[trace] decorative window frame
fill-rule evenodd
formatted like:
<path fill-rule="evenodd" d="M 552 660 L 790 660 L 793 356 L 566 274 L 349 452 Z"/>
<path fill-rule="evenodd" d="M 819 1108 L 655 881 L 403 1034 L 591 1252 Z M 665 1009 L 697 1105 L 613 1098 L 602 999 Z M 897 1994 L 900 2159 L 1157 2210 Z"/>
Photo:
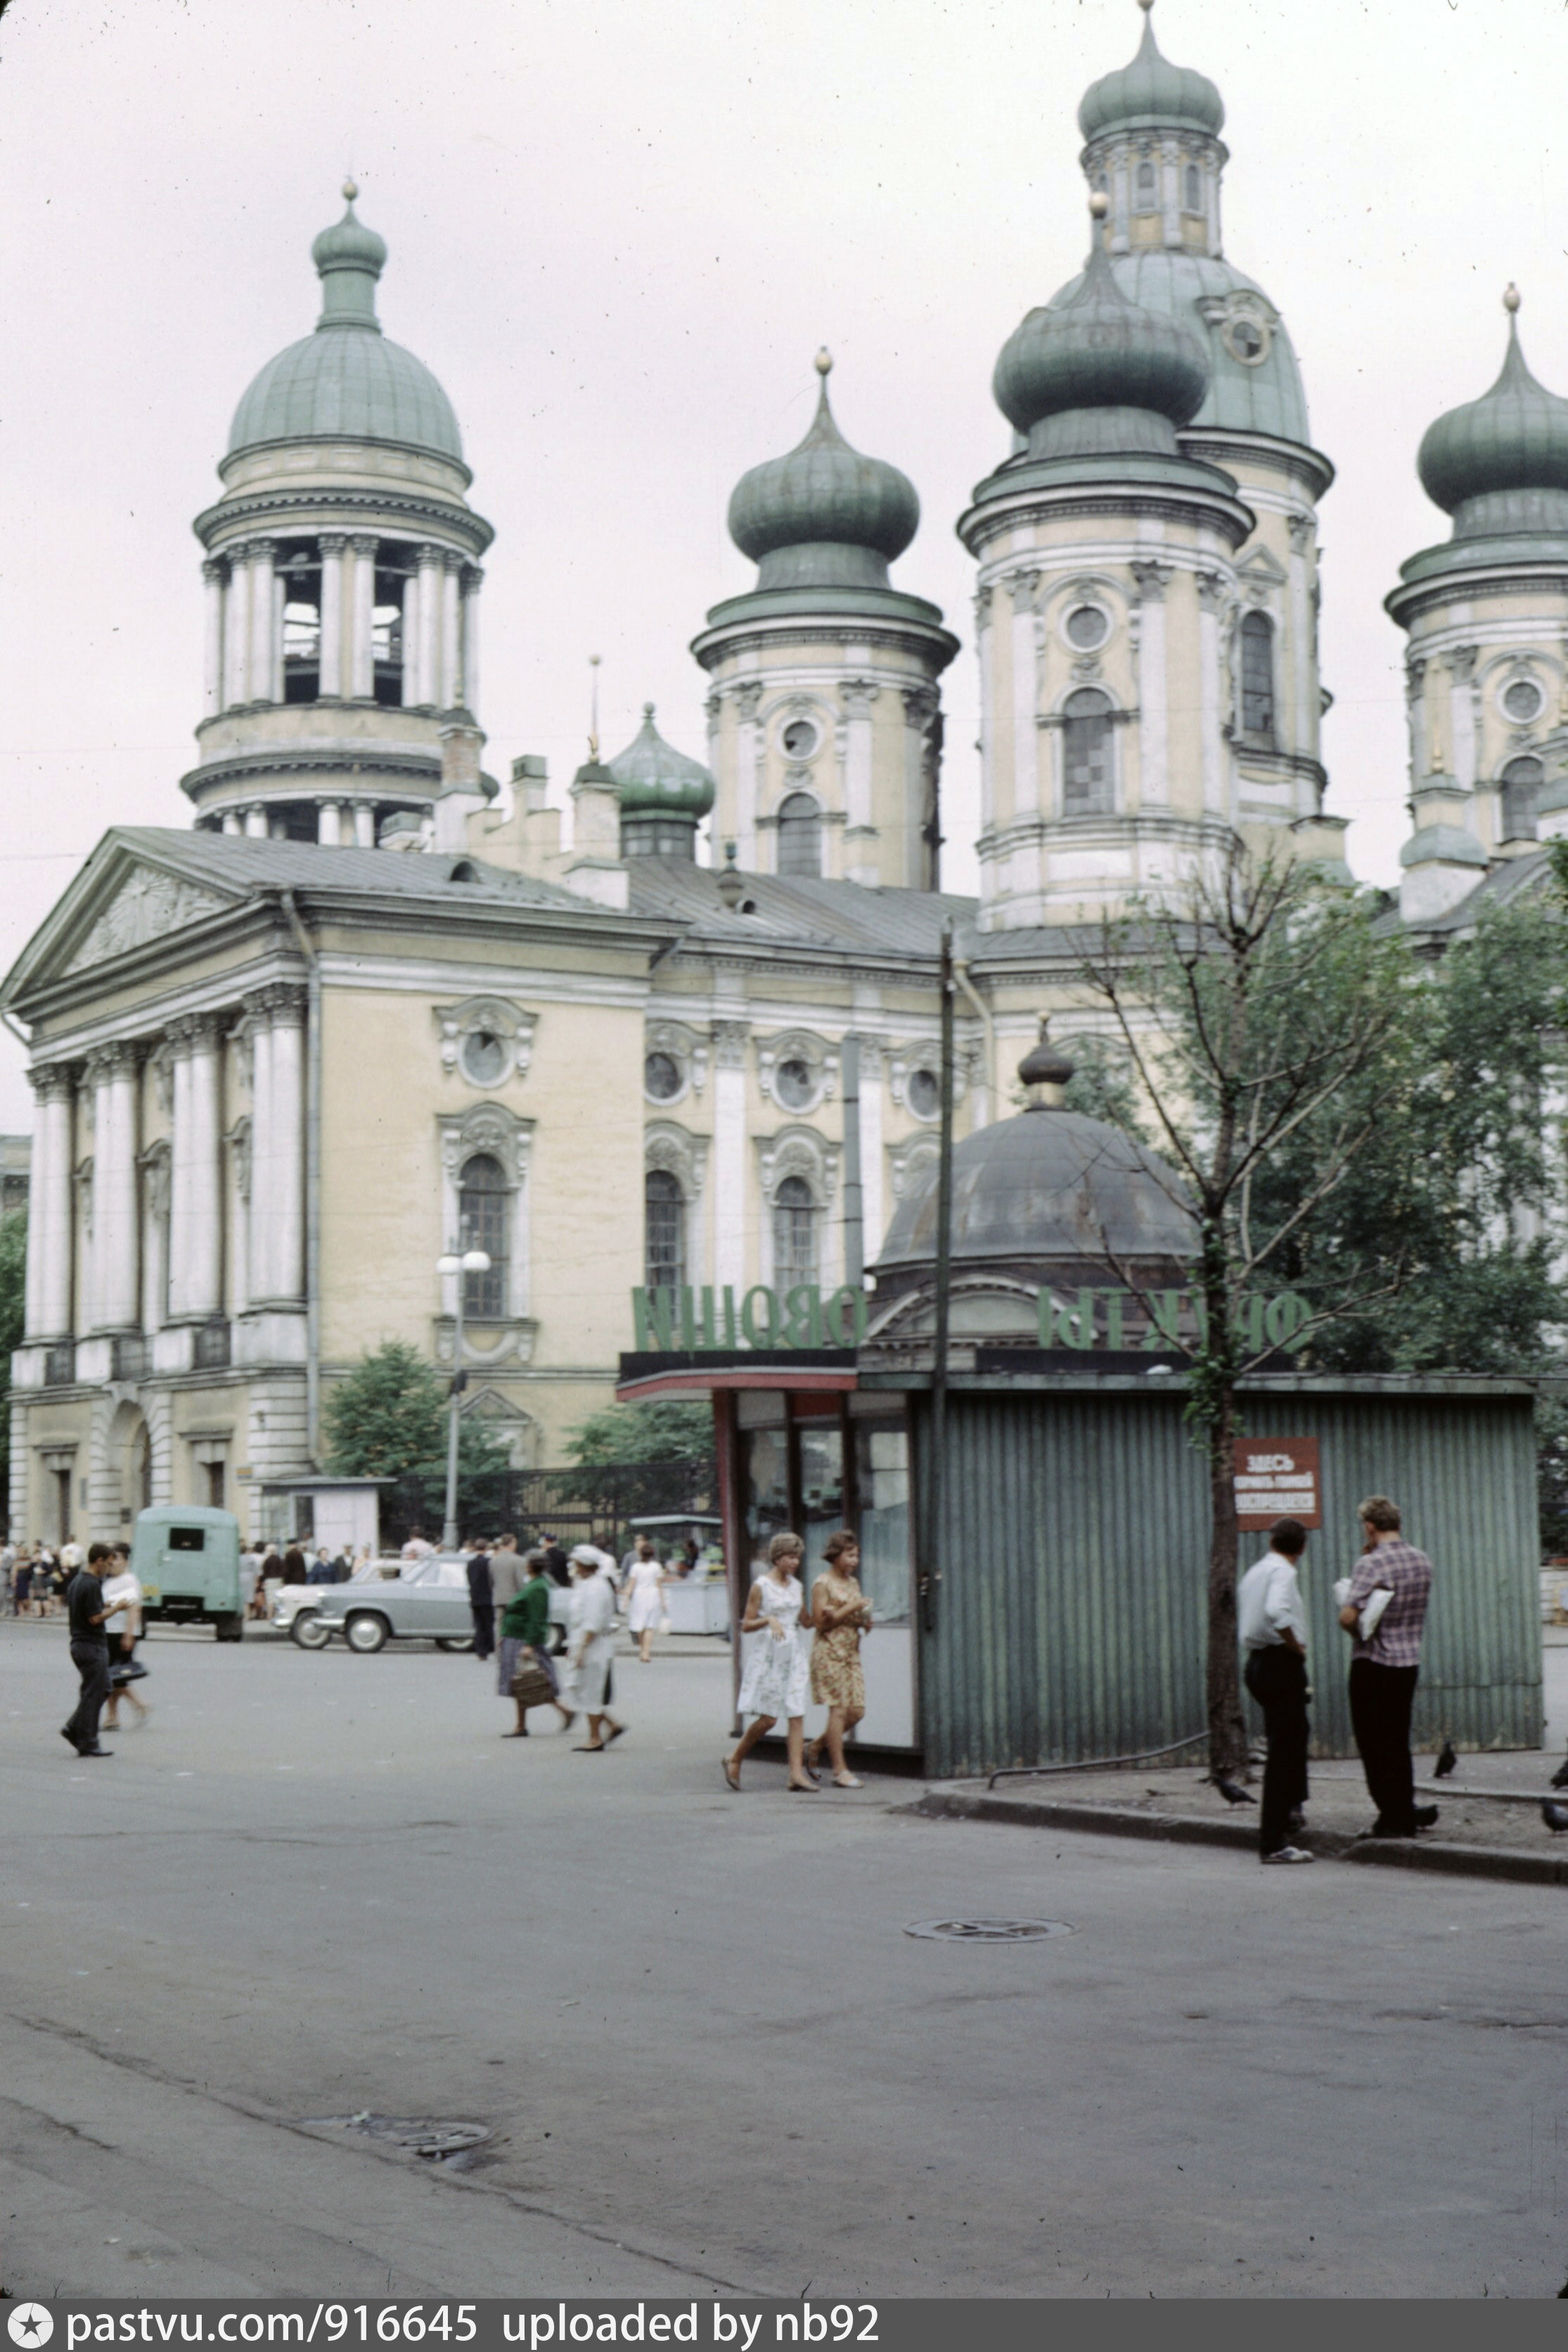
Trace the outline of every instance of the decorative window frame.
<path fill-rule="evenodd" d="M 1493 704 L 1503 725 L 1510 731 L 1510 756 L 1516 756 L 1534 730 L 1542 725 L 1552 705 L 1549 687 L 1537 663 L 1523 656 L 1515 656 L 1497 669 L 1490 683 Z M 1535 710 L 1527 718 L 1517 718 L 1506 709 L 1506 695 L 1520 683 L 1534 688 L 1540 698 Z"/>
<path fill-rule="evenodd" d="M 469 998 L 455 1004 L 433 1006 L 432 1011 L 439 1030 L 439 1052 L 443 1069 L 448 1076 L 456 1075 L 463 1084 L 483 1091 L 529 1075 L 537 1015 L 503 998 L 485 995 Z M 470 1076 L 463 1066 L 463 1050 L 468 1036 L 482 1032 L 497 1035 L 506 1051 L 501 1070 L 481 1080 Z"/>
<path fill-rule="evenodd" d="M 1222 295 L 1201 298 L 1195 305 L 1207 325 L 1217 330 L 1226 353 L 1234 362 L 1247 367 L 1261 367 L 1271 356 L 1274 337 L 1281 323 L 1279 311 L 1258 289 L 1237 288 Z M 1236 341 L 1236 329 L 1244 320 L 1257 329 L 1260 336 L 1260 348 L 1251 354 L 1240 349 Z"/>
<path fill-rule="evenodd" d="M 940 1108 L 930 1114 L 919 1111 L 909 1099 L 908 1082 L 914 1070 L 929 1070 L 937 1079 L 940 1092 L 941 1057 L 939 1042 L 916 1042 L 892 1050 L 889 1058 L 889 1091 L 893 1103 L 924 1126 L 934 1129 L 940 1118 Z M 954 1107 L 963 1100 L 967 1086 L 967 1058 L 962 1046 L 954 1055 Z"/>
<path fill-rule="evenodd" d="M 487 1381 L 465 1393 L 459 1406 L 459 1419 L 482 1425 L 507 1444 L 510 1465 L 517 1470 L 527 1470 L 539 1466 L 542 1435 L 541 1425 L 531 1413 Z"/>
<path fill-rule="evenodd" d="M 701 1229 L 700 1211 L 705 1190 L 709 1148 L 708 1139 L 694 1135 L 675 1122 L 656 1121 L 645 1130 L 644 1177 L 657 1171 L 673 1175 L 681 1190 L 682 1255 L 689 1281 L 701 1255 L 698 1243 Z"/>
<path fill-rule="evenodd" d="M 648 1093 L 645 1081 L 643 1090 L 645 1101 L 665 1113 L 692 1094 L 701 1097 L 705 1087 L 710 1058 L 710 1042 L 697 1031 L 679 1022 L 658 1021 L 646 1024 L 644 1041 L 644 1068 L 649 1055 L 662 1051 L 675 1060 L 681 1072 L 681 1085 L 674 1095 L 658 1097 Z"/>
<path fill-rule="evenodd" d="M 1240 748 L 1276 751 L 1282 742 L 1282 666 L 1284 634 L 1284 619 L 1269 589 L 1258 581 L 1247 583 L 1245 599 L 1232 609 L 1227 634 L 1226 658 L 1232 690 L 1231 738 Z M 1268 625 L 1272 726 L 1267 730 L 1247 728 L 1245 723 L 1246 700 L 1244 634 L 1246 622 L 1256 614 Z"/>
<path fill-rule="evenodd" d="M 795 1125 L 771 1137 L 755 1139 L 763 1213 L 761 1223 L 761 1261 L 764 1286 L 773 1282 L 773 1214 L 778 1189 L 787 1178 L 797 1177 L 806 1181 L 815 1208 L 823 1220 L 818 1253 L 819 1276 L 825 1283 L 832 1251 L 832 1213 L 837 1191 L 840 1160 L 839 1148 L 814 1129 Z"/>
<path fill-rule="evenodd" d="M 896 1201 L 901 1200 L 921 1186 L 936 1169 L 940 1154 L 937 1139 L 928 1132 L 920 1132 L 889 1150 L 888 1160 L 891 1196 Z"/>
<path fill-rule="evenodd" d="M 450 1247 L 459 1230 L 461 1171 L 468 1159 L 483 1152 L 499 1160 L 507 1181 L 509 1248 L 506 1310 L 500 1318 L 465 1318 L 465 1365 L 470 1371 L 511 1361 L 530 1363 L 538 1326 L 531 1318 L 531 1166 L 535 1121 L 519 1117 L 504 1106 L 487 1100 L 461 1113 L 437 1114 L 441 1202 L 440 1250 Z M 436 1319 L 437 1362 L 448 1367 L 455 1364 L 457 1284 L 461 1276 L 439 1276 L 441 1306 Z"/>
<path fill-rule="evenodd" d="M 757 1042 L 759 1087 L 764 1098 L 791 1118 L 805 1117 L 837 1097 L 841 1063 L 837 1046 L 816 1033 L 804 1029 L 793 1029 Z M 804 1061 L 813 1075 L 812 1098 L 805 1104 L 785 1104 L 776 1092 L 776 1074 L 781 1064 L 795 1060 Z"/>

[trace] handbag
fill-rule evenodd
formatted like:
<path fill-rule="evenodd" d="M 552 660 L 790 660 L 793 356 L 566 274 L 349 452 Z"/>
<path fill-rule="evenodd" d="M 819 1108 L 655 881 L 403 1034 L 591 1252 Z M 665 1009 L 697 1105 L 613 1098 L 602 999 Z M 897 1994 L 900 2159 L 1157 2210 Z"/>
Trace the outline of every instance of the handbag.
<path fill-rule="evenodd" d="M 513 1673 L 510 1685 L 510 1695 L 524 1709 L 553 1702 L 556 1695 L 550 1675 L 539 1662 L 531 1648 L 527 1654 L 526 1662 L 521 1657 Z"/>

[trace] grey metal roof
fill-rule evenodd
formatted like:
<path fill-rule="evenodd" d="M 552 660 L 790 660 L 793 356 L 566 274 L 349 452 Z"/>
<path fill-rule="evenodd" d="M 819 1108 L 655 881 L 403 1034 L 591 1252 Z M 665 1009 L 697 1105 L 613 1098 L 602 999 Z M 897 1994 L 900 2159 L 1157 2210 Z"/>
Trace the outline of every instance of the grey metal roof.
<path fill-rule="evenodd" d="M 98 862 L 113 843 L 221 887 L 243 892 L 279 887 L 364 893 L 368 897 L 403 896 L 458 905 L 507 903 L 584 914 L 603 913 L 572 892 L 461 853 L 399 852 L 163 828 L 118 827 L 107 834 L 92 856 Z M 471 870 L 474 881 L 453 881 L 453 868 Z"/>
<path fill-rule="evenodd" d="M 632 916 L 666 917 L 687 924 L 694 940 L 743 950 L 749 941 L 760 947 L 815 946 L 843 952 L 865 951 L 935 958 L 939 952 L 942 920 L 951 916 L 961 945 L 972 926 L 976 902 L 965 897 L 899 888 L 869 888 L 849 882 L 744 875 L 747 898 L 754 903 L 754 913 L 731 912 L 719 892 L 719 873 L 679 858 L 641 857 L 630 862 Z"/>
<path fill-rule="evenodd" d="M 1552 877 L 1550 851 L 1545 848 L 1500 861 L 1453 908 L 1419 924 L 1422 934 L 1456 936 L 1470 929 L 1488 908 L 1505 905 L 1517 896 L 1527 895 L 1544 887 Z M 1401 920 L 1394 913 L 1379 919 L 1392 928 Z"/>

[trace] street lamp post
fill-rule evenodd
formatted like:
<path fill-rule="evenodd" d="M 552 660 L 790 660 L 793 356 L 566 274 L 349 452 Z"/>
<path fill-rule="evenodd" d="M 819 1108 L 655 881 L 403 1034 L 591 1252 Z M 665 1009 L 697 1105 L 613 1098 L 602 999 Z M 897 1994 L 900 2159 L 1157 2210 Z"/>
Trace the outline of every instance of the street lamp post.
<path fill-rule="evenodd" d="M 487 1253 L 468 1246 L 468 1219 L 462 1219 L 458 1249 L 444 1254 L 437 1262 L 437 1274 L 456 1276 L 456 1313 L 453 1376 L 450 1391 L 447 1478 L 442 1550 L 450 1553 L 458 1549 L 458 1495 L 460 1399 L 467 1377 L 464 1363 L 464 1318 L 466 1278 L 470 1272 L 488 1272 L 492 1263 Z"/>

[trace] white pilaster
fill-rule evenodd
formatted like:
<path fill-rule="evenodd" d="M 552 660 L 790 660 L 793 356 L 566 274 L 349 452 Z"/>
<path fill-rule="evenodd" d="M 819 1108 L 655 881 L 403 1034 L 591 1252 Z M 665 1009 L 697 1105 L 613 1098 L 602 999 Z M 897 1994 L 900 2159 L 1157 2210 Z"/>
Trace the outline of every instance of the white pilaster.
<path fill-rule="evenodd" d="M 1221 723 L 1220 662 L 1220 611 L 1226 592 L 1226 582 L 1217 574 L 1199 574 L 1199 663 L 1200 740 L 1204 804 L 1205 811 L 1224 813 L 1226 806 Z"/>
<path fill-rule="evenodd" d="M 140 1285 L 136 1150 L 136 1100 L 138 1057 L 133 1046 L 119 1044 L 99 1049 L 89 1064 L 93 1090 L 93 1328 L 131 1331 L 139 1323 Z"/>
<path fill-rule="evenodd" d="M 872 707 L 880 690 L 872 683 L 857 680 L 846 682 L 840 688 L 840 698 L 846 711 L 844 777 L 845 803 L 849 829 L 870 829 L 873 824 L 873 728 Z"/>
<path fill-rule="evenodd" d="M 249 701 L 276 700 L 273 688 L 276 662 L 274 641 L 277 608 L 274 591 L 273 542 L 263 540 L 250 543 L 248 568 L 250 578 L 249 601 L 250 638 L 247 670 Z"/>
<path fill-rule="evenodd" d="M 284 699 L 284 632 L 287 587 L 281 576 L 275 574 L 272 586 L 273 614 L 270 639 L 271 669 L 268 688 L 269 700 L 281 704 Z"/>
<path fill-rule="evenodd" d="M 372 535 L 355 534 L 353 538 L 352 602 L 349 690 L 351 698 L 367 700 L 374 698 L 374 649 L 373 646 L 374 570 L 377 540 Z"/>
<path fill-rule="evenodd" d="M 760 870 L 757 826 L 762 755 L 762 731 L 757 719 L 763 688 L 760 684 L 742 685 L 737 693 L 737 730 L 736 813 L 737 862 L 743 870 Z"/>
<path fill-rule="evenodd" d="M 161 1150 L 142 1159 L 142 1328 L 144 1333 L 154 1334 L 163 1326 L 168 1307 L 170 1271 L 169 1264 L 170 1156 Z"/>
<path fill-rule="evenodd" d="M 204 589 L 204 716 L 216 716 L 222 708 L 222 680 L 224 634 L 224 567 L 216 559 L 207 558 L 202 564 Z"/>
<path fill-rule="evenodd" d="M 320 540 L 321 558 L 320 620 L 320 697 L 336 700 L 343 696 L 344 597 L 344 535 L 324 533 Z"/>
<path fill-rule="evenodd" d="M 745 1279 L 745 1238 L 747 1198 L 745 1060 L 748 1028 L 744 1022 L 722 1020 L 714 1023 L 713 1262 L 715 1284 L 734 1286 L 738 1296 Z"/>
<path fill-rule="evenodd" d="M 422 544 L 418 549 L 417 645 L 417 703 L 434 707 L 438 700 L 439 682 L 438 678 L 441 585 L 443 575 L 442 550 L 433 544 Z"/>
<path fill-rule="evenodd" d="M 216 1315 L 222 1304 L 222 1183 L 219 1045 L 216 1024 L 211 1016 L 195 1016 L 172 1024 L 174 1097 L 170 1219 L 169 1313 L 174 1320 Z"/>
<path fill-rule="evenodd" d="M 417 570 L 405 575 L 402 604 L 402 662 L 401 701 L 404 707 L 415 707 L 419 701 L 420 575 Z"/>
<path fill-rule="evenodd" d="M 1451 745 L 1453 772 L 1458 782 L 1467 790 L 1475 789 L 1478 771 L 1478 742 L 1476 700 L 1473 680 L 1478 649 L 1471 646 L 1455 648 L 1448 657 Z"/>
<path fill-rule="evenodd" d="M 974 600 L 975 635 L 980 691 L 979 748 L 981 776 L 981 831 L 988 832 L 994 822 L 995 812 L 993 694 L 989 666 L 993 635 L 992 628 L 993 588 L 984 585 L 977 591 Z"/>
<path fill-rule="evenodd" d="M 859 1108 L 864 1265 L 872 1266 L 879 1255 L 885 1234 L 883 1116 L 884 1058 L 880 1046 L 863 1036 L 860 1043 Z"/>
<path fill-rule="evenodd" d="M 1034 602 L 1040 576 L 1036 571 L 1014 574 L 1010 583 L 1012 598 L 1012 696 L 1014 787 L 1013 803 L 1015 817 L 1043 814 L 1039 783 L 1038 690 Z"/>
<path fill-rule="evenodd" d="M 294 1301 L 304 1295 L 304 1214 L 303 994 L 295 989 L 280 988 L 273 993 L 271 1015 L 272 1048 L 270 1117 L 274 1137 L 272 1207 L 276 1251 L 274 1267 L 277 1298 Z"/>
<path fill-rule="evenodd" d="M 1151 562 L 1132 565 L 1140 593 L 1138 670 L 1140 710 L 1140 805 L 1144 808 L 1167 805 L 1169 799 L 1169 726 L 1165 592 L 1173 573 L 1170 566 Z"/>
<path fill-rule="evenodd" d="M 273 1260 L 274 1228 L 269 1213 L 275 1139 L 271 1110 L 272 1074 L 272 1034 L 264 1003 L 258 1000 L 249 1003 L 252 1112 L 250 1136 L 249 1202 L 246 1291 L 248 1302 L 274 1296 Z"/>
<path fill-rule="evenodd" d="M 1301 756 L 1315 757 L 1317 749 L 1317 714 L 1314 710 L 1311 689 L 1311 628 L 1307 554 L 1311 527 L 1309 518 L 1298 515 L 1289 520 L 1289 591 L 1292 637 L 1294 721 L 1291 732 L 1294 750 Z"/>

